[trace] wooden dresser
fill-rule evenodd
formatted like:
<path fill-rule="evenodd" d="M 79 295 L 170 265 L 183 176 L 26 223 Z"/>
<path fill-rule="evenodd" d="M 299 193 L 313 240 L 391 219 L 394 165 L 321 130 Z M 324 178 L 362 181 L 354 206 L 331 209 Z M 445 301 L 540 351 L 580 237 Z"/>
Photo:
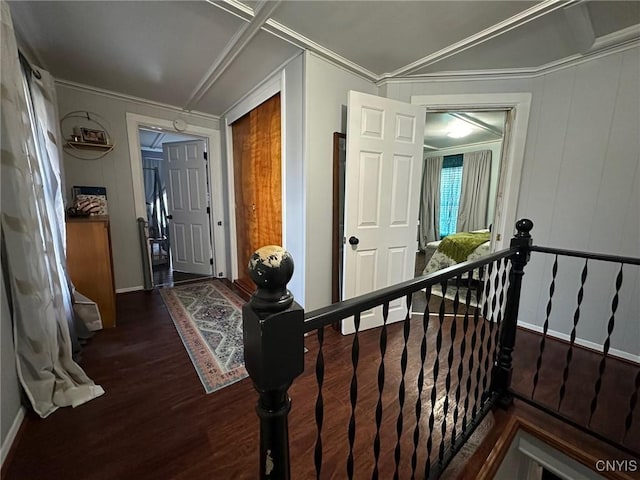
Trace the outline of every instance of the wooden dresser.
<path fill-rule="evenodd" d="M 67 266 L 70 277 L 77 291 L 96 302 L 99 308 L 104 328 L 116 327 L 116 308 L 110 237 L 108 216 L 91 216 L 89 217 L 80 217 L 68 218 L 66 222 L 67 234 Z"/>

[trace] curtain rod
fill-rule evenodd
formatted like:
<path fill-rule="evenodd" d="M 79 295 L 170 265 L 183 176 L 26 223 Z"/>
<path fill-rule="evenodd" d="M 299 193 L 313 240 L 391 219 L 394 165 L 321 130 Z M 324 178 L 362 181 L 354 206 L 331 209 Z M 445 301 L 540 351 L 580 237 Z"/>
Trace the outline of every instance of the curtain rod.
<path fill-rule="evenodd" d="M 37 69 L 33 68 L 27 57 L 23 53 L 22 51 L 18 50 L 19 59 L 21 63 L 25 69 L 33 74 L 37 79 L 41 79 L 42 78 L 41 74 Z"/>

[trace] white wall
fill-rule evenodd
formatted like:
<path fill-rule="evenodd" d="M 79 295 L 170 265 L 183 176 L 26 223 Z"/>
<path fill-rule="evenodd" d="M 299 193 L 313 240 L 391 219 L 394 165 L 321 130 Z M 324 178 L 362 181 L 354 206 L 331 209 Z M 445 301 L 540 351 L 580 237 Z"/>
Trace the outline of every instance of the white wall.
<path fill-rule="evenodd" d="M 390 97 L 406 101 L 417 94 L 531 92 L 533 96 L 518 205 L 518 218 L 530 217 L 535 223 L 533 233 L 534 244 L 640 257 L 639 227 L 640 181 L 638 168 L 640 147 L 640 95 L 638 89 L 640 82 L 640 47 L 634 46 L 532 78 L 476 79 L 460 81 L 439 81 L 387 84 L 380 91 Z M 605 337 L 616 271 L 592 262 L 577 334 L 579 341 L 590 346 L 602 345 Z M 612 342 L 614 353 L 636 358 L 640 353 L 640 309 L 638 268 L 627 267 Z M 550 281 L 551 260 L 538 261 L 535 254 L 525 273 L 520 320 L 528 324 L 542 326 Z M 560 277 L 557 283 L 567 285 L 563 291 L 556 287 L 550 328 L 562 337 L 570 333 L 575 310 L 581 264 L 568 260 L 560 264 Z"/>
<path fill-rule="evenodd" d="M 129 112 L 167 120 L 181 118 L 189 124 L 219 130 L 218 118 L 189 114 L 178 110 L 99 93 L 62 84 L 56 84 L 59 113 L 61 117 L 70 112 L 79 110 L 95 112 L 107 120 L 110 136 L 116 146 L 112 152 L 98 160 L 79 160 L 65 153 L 64 158 L 65 180 L 67 188 L 67 197 L 71 196 L 70 190 L 73 185 L 106 186 L 110 221 L 115 283 L 117 289 L 129 289 L 143 286 L 141 255 L 135 213 L 128 141 L 126 127 L 125 114 Z"/>
<path fill-rule="evenodd" d="M 305 180 L 306 202 L 306 290 L 305 309 L 311 310 L 331 304 L 332 242 L 332 231 L 333 139 L 333 132 L 345 132 L 347 95 L 349 90 L 355 90 L 376 95 L 377 89 L 374 84 L 330 63 L 310 52 L 305 53 Z"/>
<path fill-rule="evenodd" d="M 461 154 L 478 151 L 486 150 L 490 150 L 492 154 L 491 171 L 491 175 L 489 189 L 489 201 L 487 211 L 487 228 L 493 221 L 495 206 L 495 200 L 497 189 L 501 162 L 502 140 L 499 141 L 473 145 L 454 147 L 432 151 L 424 152 L 424 158 L 435 156 L 443 156 Z"/>

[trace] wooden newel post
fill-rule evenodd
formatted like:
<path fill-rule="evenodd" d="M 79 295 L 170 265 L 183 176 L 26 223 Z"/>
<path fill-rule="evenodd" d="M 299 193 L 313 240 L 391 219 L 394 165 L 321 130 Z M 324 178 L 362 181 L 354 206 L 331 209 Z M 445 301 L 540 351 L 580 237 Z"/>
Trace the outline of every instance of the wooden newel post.
<path fill-rule="evenodd" d="M 286 287 L 293 274 L 294 265 L 291 255 L 280 246 L 265 246 L 254 253 L 249 262 L 250 276 L 258 288 L 243 309 L 243 333 L 245 366 L 259 395 L 256 409 L 260 420 L 260 479 L 289 480 L 290 476 L 288 430 L 287 418 L 292 404 L 287 391 L 295 377 L 302 373 L 304 366 L 304 337 L 303 333 L 304 311 L 295 301 Z"/>
<path fill-rule="evenodd" d="M 505 408 L 512 404 L 513 399 L 508 390 L 511 384 L 512 370 L 512 354 L 515 342 L 522 281 L 524 269 L 530 258 L 530 248 L 532 244 L 532 239 L 530 232 L 533 227 L 533 222 L 528 219 L 521 219 L 516 224 L 517 233 L 511 240 L 510 246 L 517 249 L 511 260 L 512 265 L 509 275 L 509 283 L 503 323 L 497 348 L 498 353 L 492 374 L 492 391 L 499 394 L 498 404 Z"/>

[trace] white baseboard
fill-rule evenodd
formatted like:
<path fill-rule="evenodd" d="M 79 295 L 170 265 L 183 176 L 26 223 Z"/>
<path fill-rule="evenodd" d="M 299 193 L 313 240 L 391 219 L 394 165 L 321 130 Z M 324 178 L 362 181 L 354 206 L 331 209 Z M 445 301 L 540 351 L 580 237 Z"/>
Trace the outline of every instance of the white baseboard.
<path fill-rule="evenodd" d="M 608 354 L 617 357 L 628 360 L 635 363 L 640 363 L 640 355 L 636 355 L 620 350 L 614 348 L 610 348 Z M 574 343 L 587 348 L 601 352 L 603 351 L 603 345 L 583 339 L 576 338 Z M 543 327 L 541 326 L 523 322 L 518 322 L 518 326 L 540 333 L 543 333 Z M 570 335 L 548 329 L 547 335 L 553 337 L 561 339 L 561 340 L 570 341 Z"/>
<path fill-rule="evenodd" d="M 3 464 L 11 448 L 25 416 L 25 408 L 21 405 L 8 432 L 2 444 L 0 451 L 0 468 Z"/>
<path fill-rule="evenodd" d="M 116 289 L 116 294 L 143 290 L 144 288 L 141 284 L 140 286 L 128 287 L 124 288 Z"/>

